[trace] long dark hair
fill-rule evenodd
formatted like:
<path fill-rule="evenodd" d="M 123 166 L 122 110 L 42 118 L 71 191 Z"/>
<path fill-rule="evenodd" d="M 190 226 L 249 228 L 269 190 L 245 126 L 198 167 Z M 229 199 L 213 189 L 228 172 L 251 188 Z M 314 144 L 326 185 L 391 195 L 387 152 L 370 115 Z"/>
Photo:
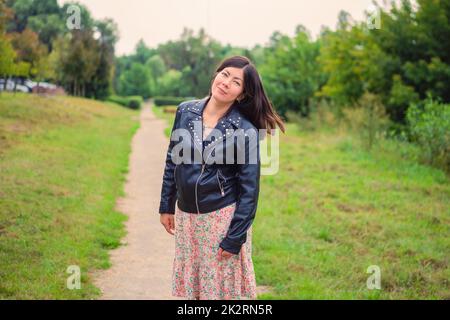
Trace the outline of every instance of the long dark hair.
<path fill-rule="evenodd" d="M 211 89 L 212 84 L 217 74 L 227 67 L 233 67 L 243 69 L 244 79 L 244 89 L 243 93 L 244 97 L 240 102 L 235 102 L 234 107 L 238 107 L 240 112 L 258 129 L 266 129 L 266 133 L 271 134 L 271 129 L 275 129 L 277 125 L 284 134 L 285 132 L 285 127 L 281 118 L 276 112 L 270 100 L 267 96 L 262 83 L 260 76 L 253 63 L 246 56 L 233 56 L 222 61 L 217 68 L 212 78 L 209 93 L 210 98 L 212 94 Z"/>

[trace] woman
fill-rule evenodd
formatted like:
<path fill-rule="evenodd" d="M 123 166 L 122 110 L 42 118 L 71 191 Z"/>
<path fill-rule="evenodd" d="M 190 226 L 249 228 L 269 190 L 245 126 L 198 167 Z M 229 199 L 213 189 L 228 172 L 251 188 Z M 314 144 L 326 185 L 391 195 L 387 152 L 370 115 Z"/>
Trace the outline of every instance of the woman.
<path fill-rule="evenodd" d="M 161 223 L 170 234 L 175 235 L 175 254 L 172 277 L 172 295 L 192 299 L 225 299 L 256 298 L 256 285 L 251 253 L 251 244 L 252 224 L 256 211 L 259 192 L 260 166 L 258 128 L 264 134 L 279 126 L 284 133 L 283 122 L 274 110 L 266 95 L 256 68 L 247 57 L 235 56 L 223 61 L 216 70 L 208 96 L 200 100 L 187 101 L 180 104 L 177 110 L 167 154 L 162 186 L 159 212 Z"/>

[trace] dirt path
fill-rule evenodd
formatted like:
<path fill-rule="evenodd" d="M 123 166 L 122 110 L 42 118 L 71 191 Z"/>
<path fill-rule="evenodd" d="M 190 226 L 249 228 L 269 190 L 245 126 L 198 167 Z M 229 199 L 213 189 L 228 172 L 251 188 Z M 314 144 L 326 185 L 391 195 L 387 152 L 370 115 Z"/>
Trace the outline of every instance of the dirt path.
<path fill-rule="evenodd" d="M 133 138 L 132 143 L 132 152 L 130 158 L 130 166 L 125 187 L 126 197 L 118 200 L 116 209 L 130 216 L 126 224 L 128 235 L 122 239 L 122 246 L 110 252 L 112 267 L 107 270 L 102 270 L 93 274 L 94 284 L 101 289 L 103 293 L 100 299 L 176 299 L 171 294 L 171 276 L 174 253 L 174 237 L 167 233 L 160 223 L 158 211 L 159 207 L 160 193 L 165 157 L 165 150 L 168 145 L 168 138 L 164 136 L 165 121 L 156 118 L 151 109 L 150 104 L 145 104 L 140 115 L 141 126 Z"/>

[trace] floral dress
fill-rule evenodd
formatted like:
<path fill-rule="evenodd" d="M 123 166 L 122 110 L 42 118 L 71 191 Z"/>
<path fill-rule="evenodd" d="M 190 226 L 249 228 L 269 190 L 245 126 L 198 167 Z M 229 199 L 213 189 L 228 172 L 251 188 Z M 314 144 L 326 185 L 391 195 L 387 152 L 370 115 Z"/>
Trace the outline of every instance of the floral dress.
<path fill-rule="evenodd" d="M 256 299 L 256 285 L 253 264 L 251 256 L 252 252 L 252 226 L 247 230 L 247 241 L 243 244 L 239 254 L 219 260 L 218 252 L 221 240 L 225 237 L 237 203 L 233 204 L 209 213 L 198 214 L 183 212 L 176 206 L 175 219 L 175 253 L 172 277 L 172 295 L 189 299 L 211 300 L 218 299 L 238 299 L 245 298 Z"/>

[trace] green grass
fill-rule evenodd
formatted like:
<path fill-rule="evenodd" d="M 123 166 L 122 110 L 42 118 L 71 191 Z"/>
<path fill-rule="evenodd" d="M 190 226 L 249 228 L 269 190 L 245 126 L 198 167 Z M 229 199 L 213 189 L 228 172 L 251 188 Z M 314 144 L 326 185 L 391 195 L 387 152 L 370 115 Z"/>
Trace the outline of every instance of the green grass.
<path fill-rule="evenodd" d="M 167 137 L 170 137 L 170 134 L 172 127 L 175 115 L 175 113 L 171 112 L 165 112 L 165 110 L 168 111 L 176 111 L 177 107 L 177 106 L 173 105 L 167 106 L 155 106 L 153 103 L 152 108 L 152 110 L 155 114 L 156 116 L 165 120 L 166 120 L 169 125 L 166 127 L 164 132 Z"/>
<path fill-rule="evenodd" d="M 295 124 L 287 123 L 287 135 L 280 134 L 280 170 L 276 175 L 261 175 L 260 198 L 253 231 L 253 258 L 258 285 L 271 287 L 270 292 L 259 295 L 259 299 L 450 299 L 450 272 L 449 263 L 450 241 L 450 189 L 449 178 L 441 171 L 410 160 L 409 155 L 417 153 L 412 146 L 390 141 L 382 141 L 370 152 L 364 151 L 357 139 L 346 133 L 327 129 L 310 132 L 300 132 Z M 366 283 L 370 274 L 366 272 L 370 265 L 380 266 L 381 274 L 381 290 L 368 290 Z M 168 118 L 170 128 L 174 119 Z"/>
<path fill-rule="evenodd" d="M 135 111 L 110 103 L 103 103 L 91 100 L 71 97 L 40 97 L 35 95 L 9 94 L 2 93 L 0 97 L 0 260 L 0 299 L 89 299 L 97 297 L 100 292 L 92 283 L 90 272 L 110 267 L 108 250 L 117 247 L 125 233 L 124 224 L 127 217 L 114 209 L 116 198 L 123 195 L 123 187 L 127 171 L 131 137 L 139 126 Z M 81 290 L 68 290 L 66 283 L 69 275 L 66 268 L 75 264 L 81 268 Z"/>

